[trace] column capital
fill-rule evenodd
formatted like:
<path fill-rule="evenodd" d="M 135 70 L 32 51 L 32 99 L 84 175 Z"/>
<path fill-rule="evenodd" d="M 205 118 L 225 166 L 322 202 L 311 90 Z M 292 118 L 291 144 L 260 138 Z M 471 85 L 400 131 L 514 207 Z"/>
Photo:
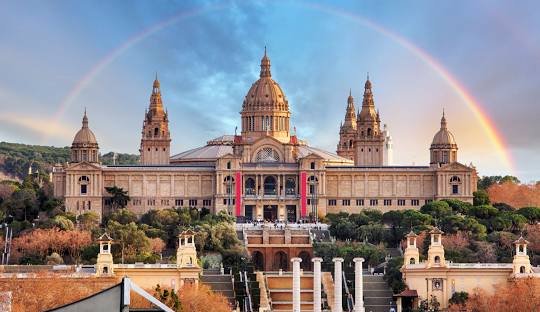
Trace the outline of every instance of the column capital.
<path fill-rule="evenodd" d="M 294 262 L 292 263 L 297 262 L 299 263 L 302 262 L 302 259 L 298 257 L 294 257 L 296 258 L 291 258 L 291 262 Z"/>
<path fill-rule="evenodd" d="M 312 258 L 311 261 L 314 262 L 323 262 L 323 259 L 320 257 L 314 257 L 316 258 Z"/>
<path fill-rule="evenodd" d="M 361 263 L 365 261 L 365 259 L 361 257 L 356 257 L 358 258 L 354 258 L 353 261 L 353 262 L 358 263 L 356 262 L 361 262 Z"/>
<path fill-rule="evenodd" d="M 332 261 L 336 263 L 338 262 L 340 263 L 344 262 L 344 259 L 339 257 L 335 258 L 333 258 Z"/>

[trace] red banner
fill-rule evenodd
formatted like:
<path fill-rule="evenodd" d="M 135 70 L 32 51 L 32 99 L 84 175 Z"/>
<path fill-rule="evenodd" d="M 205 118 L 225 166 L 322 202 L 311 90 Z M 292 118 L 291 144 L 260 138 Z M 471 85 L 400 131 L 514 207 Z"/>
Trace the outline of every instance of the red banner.
<path fill-rule="evenodd" d="M 241 216 L 241 207 L 242 183 L 242 179 L 241 172 L 236 172 L 236 178 L 235 176 L 236 186 L 236 217 Z"/>
<path fill-rule="evenodd" d="M 303 218 L 307 216 L 307 190 L 306 192 L 307 185 L 307 181 L 306 172 L 301 172 L 300 178 L 301 200 L 301 217 Z"/>

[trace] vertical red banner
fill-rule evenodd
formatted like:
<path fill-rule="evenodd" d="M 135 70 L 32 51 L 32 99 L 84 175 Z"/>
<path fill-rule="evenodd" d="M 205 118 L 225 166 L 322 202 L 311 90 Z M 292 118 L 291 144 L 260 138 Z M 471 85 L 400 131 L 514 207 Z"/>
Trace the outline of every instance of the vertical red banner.
<path fill-rule="evenodd" d="M 304 218 L 307 216 L 307 189 L 306 191 L 307 185 L 307 179 L 306 172 L 301 172 L 300 179 L 300 183 L 301 189 L 300 187 L 301 197 L 301 217 Z"/>
<path fill-rule="evenodd" d="M 241 172 L 236 172 L 236 178 L 235 176 L 236 186 L 236 216 L 238 217 L 242 215 L 241 210 L 242 187 L 242 179 Z"/>

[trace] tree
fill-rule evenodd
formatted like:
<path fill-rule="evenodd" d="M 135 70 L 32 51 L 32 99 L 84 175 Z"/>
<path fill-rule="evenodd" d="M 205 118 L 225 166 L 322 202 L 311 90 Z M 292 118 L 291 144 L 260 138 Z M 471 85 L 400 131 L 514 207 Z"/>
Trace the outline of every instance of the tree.
<path fill-rule="evenodd" d="M 83 230 L 91 231 L 99 227 L 99 215 L 94 212 L 87 212 L 83 214 L 82 214 L 77 218 L 79 226 Z"/>
<path fill-rule="evenodd" d="M 46 260 L 46 264 L 50 265 L 54 265 L 63 264 L 64 262 L 62 258 L 58 253 L 54 252 L 49 256 L 47 256 Z"/>
<path fill-rule="evenodd" d="M 490 203 L 489 195 L 488 194 L 485 190 L 481 189 L 480 190 L 473 192 L 473 204 L 474 206 L 485 205 L 489 205 Z"/>
<path fill-rule="evenodd" d="M 111 203 L 111 207 L 113 211 L 118 209 L 121 208 L 125 208 L 127 205 L 128 201 L 130 201 L 130 198 L 127 191 L 124 191 L 123 189 L 116 186 L 112 186 L 114 187 L 107 187 L 105 188 L 107 192 L 111 195 L 110 199 Z"/>
<path fill-rule="evenodd" d="M 109 220 L 112 220 L 124 225 L 137 221 L 137 216 L 131 211 L 126 208 L 122 208 L 115 211 L 109 216 Z"/>
<path fill-rule="evenodd" d="M 443 201 L 433 201 L 431 202 L 426 204 L 422 206 L 420 210 L 422 213 L 431 215 L 436 220 L 438 224 L 442 221 L 443 218 L 451 214 L 452 210 L 447 202 Z"/>
<path fill-rule="evenodd" d="M 113 220 L 109 220 L 107 227 L 107 231 L 115 241 L 113 242 L 120 246 L 120 254 L 113 252 L 116 258 L 121 258 L 121 262 L 124 263 L 124 261 L 133 262 L 135 261 L 137 256 L 142 256 L 147 255 L 151 252 L 150 247 L 150 243 L 144 231 L 140 230 L 134 222 L 125 225 Z"/>
<path fill-rule="evenodd" d="M 534 224 L 540 221 L 540 208 L 536 207 L 525 207 L 518 210 L 517 209 L 517 213 L 523 216 L 527 219 L 530 224 Z"/>
<path fill-rule="evenodd" d="M 476 289 L 466 302 L 466 311 L 482 312 L 503 311 L 540 311 L 540 280 L 535 278 L 524 278 L 522 279 L 515 279 L 508 282 L 496 285 L 493 294 L 488 294 L 484 291 L 480 289 Z M 453 305 L 449 311 L 455 311 Z"/>
<path fill-rule="evenodd" d="M 468 293 L 463 291 L 458 291 L 460 292 L 455 292 L 449 300 L 450 305 L 454 305 L 461 309 L 456 311 L 460 311 L 464 309 L 467 301 L 469 297 L 469 295 Z"/>

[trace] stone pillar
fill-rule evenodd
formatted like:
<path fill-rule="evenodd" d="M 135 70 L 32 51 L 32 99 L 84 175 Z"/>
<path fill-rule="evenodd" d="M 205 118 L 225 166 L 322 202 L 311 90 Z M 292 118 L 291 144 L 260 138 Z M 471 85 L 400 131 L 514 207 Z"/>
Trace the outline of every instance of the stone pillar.
<path fill-rule="evenodd" d="M 321 264 L 323 260 L 323 259 L 318 257 L 312 259 L 313 265 L 313 273 L 314 271 L 313 280 L 313 311 L 316 312 L 321 312 Z"/>
<path fill-rule="evenodd" d="M 342 312 L 342 262 L 345 260 L 342 258 L 333 258 L 334 266 L 334 307 L 333 312 Z"/>
<path fill-rule="evenodd" d="M 363 299 L 363 269 L 362 265 L 365 260 L 363 259 L 365 258 L 354 258 L 353 260 L 355 264 L 355 299 L 354 312 L 365 312 L 364 304 Z"/>
<path fill-rule="evenodd" d="M 300 282 L 300 264 L 302 260 L 301 258 L 296 257 L 291 259 L 291 261 L 293 264 L 293 283 L 292 287 L 293 295 L 293 312 L 300 312 L 301 307 Z"/>

